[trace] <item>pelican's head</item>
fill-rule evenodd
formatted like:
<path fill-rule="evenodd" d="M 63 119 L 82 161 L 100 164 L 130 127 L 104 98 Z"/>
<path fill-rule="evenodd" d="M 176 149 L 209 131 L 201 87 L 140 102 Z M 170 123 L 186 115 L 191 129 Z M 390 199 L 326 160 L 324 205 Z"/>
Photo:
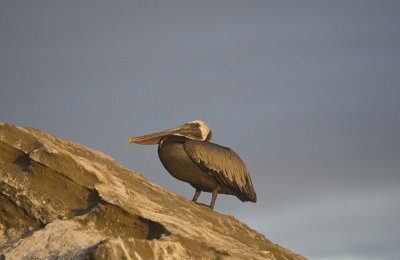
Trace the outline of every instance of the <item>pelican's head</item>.
<path fill-rule="evenodd" d="M 129 143 L 148 144 L 148 145 L 152 144 L 156 144 L 160 142 L 163 137 L 169 136 L 173 136 L 184 137 L 190 139 L 202 141 L 209 141 L 211 138 L 211 131 L 205 122 L 199 120 L 195 120 L 181 125 L 173 128 L 143 136 L 129 138 L 128 141 Z"/>

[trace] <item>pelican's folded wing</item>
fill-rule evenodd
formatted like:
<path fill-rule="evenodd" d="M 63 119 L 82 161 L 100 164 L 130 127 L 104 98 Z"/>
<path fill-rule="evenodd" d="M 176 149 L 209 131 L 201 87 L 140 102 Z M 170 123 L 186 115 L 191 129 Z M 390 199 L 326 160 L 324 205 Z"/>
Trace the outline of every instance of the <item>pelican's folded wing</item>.
<path fill-rule="evenodd" d="M 234 151 L 229 148 L 218 145 L 213 143 L 193 140 L 186 140 L 184 147 L 185 150 L 190 159 L 197 165 L 209 174 L 216 178 L 216 179 L 220 185 L 229 187 L 242 195 L 242 200 L 256 202 L 256 195 L 250 176 L 246 167 L 242 160 Z"/>

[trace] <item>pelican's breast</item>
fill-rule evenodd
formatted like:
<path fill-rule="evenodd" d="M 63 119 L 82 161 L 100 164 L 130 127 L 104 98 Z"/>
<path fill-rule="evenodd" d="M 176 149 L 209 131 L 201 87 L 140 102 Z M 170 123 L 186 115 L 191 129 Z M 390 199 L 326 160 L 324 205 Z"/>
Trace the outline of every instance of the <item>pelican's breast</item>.
<path fill-rule="evenodd" d="M 164 166 L 171 175 L 176 178 L 182 181 L 189 183 L 194 187 L 203 191 L 209 192 L 213 190 L 217 187 L 218 183 L 213 177 L 206 173 L 202 170 L 189 158 L 184 149 L 183 143 L 166 142 L 161 142 L 158 148 L 158 154 L 161 161 Z"/>

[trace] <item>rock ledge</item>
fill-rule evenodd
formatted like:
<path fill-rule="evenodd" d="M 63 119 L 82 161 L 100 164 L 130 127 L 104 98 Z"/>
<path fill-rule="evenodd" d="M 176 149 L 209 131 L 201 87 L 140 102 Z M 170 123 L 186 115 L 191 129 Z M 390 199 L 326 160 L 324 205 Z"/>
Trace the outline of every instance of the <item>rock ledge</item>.
<path fill-rule="evenodd" d="M 0 122 L 0 258 L 11 259 L 33 258 L 62 259 L 202 259 L 306 259 L 274 243 L 233 217 L 220 214 L 202 206 L 197 205 L 150 182 L 141 175 L 123 167 L 110 157 L 102 153 L 62 139 L 40 130 L 20 127 Z"/>

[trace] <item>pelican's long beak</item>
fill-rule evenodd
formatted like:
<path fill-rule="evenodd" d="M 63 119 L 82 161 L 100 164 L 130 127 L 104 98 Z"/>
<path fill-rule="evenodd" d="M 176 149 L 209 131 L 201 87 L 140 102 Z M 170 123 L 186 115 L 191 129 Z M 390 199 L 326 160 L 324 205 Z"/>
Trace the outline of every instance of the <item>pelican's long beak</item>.
<path fill-rule="evenodd" d="M 129 138 L 128 141 L 130 143 L 135 143 L 149 145 L 155 144 L 159 143 L 162 138 L 169 135 L 185 136 L 189 135 L 193 135 L 193 128 L 188 124 L 183 124 L 183 125 L 173 128 L 154 133 L 147 135 L 136 137 Z"/>

